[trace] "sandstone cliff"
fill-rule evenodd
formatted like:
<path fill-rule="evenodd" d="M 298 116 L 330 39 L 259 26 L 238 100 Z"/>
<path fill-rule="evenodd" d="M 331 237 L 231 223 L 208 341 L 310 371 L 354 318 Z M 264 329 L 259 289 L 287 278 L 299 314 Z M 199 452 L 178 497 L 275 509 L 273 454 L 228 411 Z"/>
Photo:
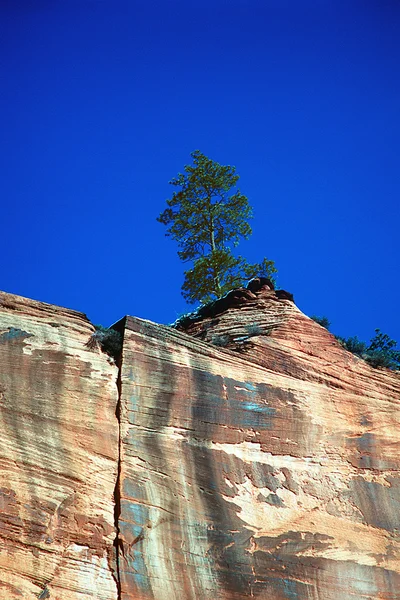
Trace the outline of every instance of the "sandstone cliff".
<path fill-rule="evenodd" d="M 18 598 L 158 600 L 236 600 L 254 597 L 264 600 L 400 599 L 399 454 L 400 374 L 375 369 L 341 348 L 332 335 L 300 312 L 288 295 L 262 288 L 235 292 L 229 301 L 215 306 L 211 312 L 180 324 L 181 331 L 127 316 L 118 326 L 125 336 L 119 370 L 106 355 L 86 345 L 93 328 L 82 314 L 4 294 L 0 309 L 1 461 L 0 598 Z"/>
<path fill-rule="evenodd" d="M 0 294 L 0 598 L 5 600 L 38 598 L 114 600 L 117 596 L 117 586 L 113 576 L 115 528 L 114 521 L 114 490 L 117 476 L 119 427 L 115 414 L 118 395 L 117 384 L 118 369 L 104 354 L 88 350 L 86 344 L 94 328 L 85 316 L 80 313 L 6 294 Z"/>

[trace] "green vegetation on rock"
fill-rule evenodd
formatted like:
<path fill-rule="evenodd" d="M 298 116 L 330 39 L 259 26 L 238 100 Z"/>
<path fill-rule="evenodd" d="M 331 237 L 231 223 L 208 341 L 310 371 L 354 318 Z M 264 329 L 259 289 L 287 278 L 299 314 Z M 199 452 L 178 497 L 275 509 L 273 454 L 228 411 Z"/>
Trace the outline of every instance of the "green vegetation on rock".
<path fill-rule="evenodd" d="M 191 155 L 194 164 L 184 166 L 184 172 L 169 182 L 178 189 L 167 202 L 167 207 L 156 220 L 167 226 L 167 234 L 178 243 L 180 259 L 186 263 L 191 263 L 191 267 L 184 272 L 185 277 L 182 289 L 182 294 L 189 304 L 199 301 L 203 304 L 221 297 L 230 290 L 243 285 L 244 281 L 255 276 L 262 276 L 270 278 L 277 272 L 273 261 L 264 258 L 260 263 L 249 264 L 242 256 L 235 256 L 231 249 L 237 246 L 241 238 L 247 238 L 253 233 L 248 222 L 252 217 L 252 209 L 247 198 L 238 190 L 232 193 L 239 179 L 235 167 L 222 165 L 208 158 L 197 149 Z"/>
<path fill-rule="evenodd" d="M 122 337 L 121 333 L 113 329 L 107 328 L 98 324 L 94 325 L 95 329 L 88 342 L 88 347 L 93 348 L 99 348 L 111 357 L 116 361 L 119 359 L 122 349 Z"/>
<path fill-rule="evenodd" d="M 391 339 L 388 335 L 381 332 L 380 329 L 375 329 L 375 335 L 370 341 L 369 345 L 365 342 L 361 340 L 356 336 L 346 338 L 338 336 L 335 336 L 341 345 L 347 350 L 363 359 L 375 368 L 384 367 L 393 370 L 400 370 L 400 350 L 396 350 L 397 342 Z M 314 315 L 309 317 L 329 331 L 331 323 L 326 316 L 319 317 Z"/>
<path fill-rule="evenodd" d="M 329 330 L 331 323 L 326 316 L 321 316 L 312 315 L 310 318 L 320 325 L 328 330 Z"/>

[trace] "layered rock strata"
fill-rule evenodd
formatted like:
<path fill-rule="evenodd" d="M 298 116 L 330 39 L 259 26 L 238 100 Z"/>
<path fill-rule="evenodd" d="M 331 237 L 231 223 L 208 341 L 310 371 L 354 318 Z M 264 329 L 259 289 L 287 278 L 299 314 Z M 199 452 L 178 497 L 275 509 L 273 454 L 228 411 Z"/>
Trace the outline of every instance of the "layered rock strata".
<path fill-rule="evenodd" d="M 286 292 L 274 291 L 268 282 L 258 281 L 177 324 L 175 329 L 128 316 L 116 326 L 125 334 L 119 370 L 111 359 L 87 343 L 94 329 L 83 314 L 5 294 L 0 295 L 0 488 L 0 598 L 76 600 L 240 600 L 253 597 L 262 600 L 398 600 L 400 587 L 400 489 L 399 466 L 400 374 L 376 369 L 344 350 L 331 334 L 300 312 Z"/>
<path fill-rule="evenodd" d="M 342 348 L 330 333 L 301 313 L 287 295 L 262 285 L 254 290 L 237 290 L 228 301 L 213 306 L 210 314 L 183 320 L 189 335 L 133 318 L 127 318 L 121 378 L 121 511 L 119 523 L 122 551 L 120 566 L 123 599 L 202 599 L 325 600 L 398 599 L 400 590 L 399 533 L 399 436 L 400 380 L 398 374 L 374 369 Z"/>
<path fill-rule="evenodd" d="M 11 295 L 0 293 L 0 598 L 6 600 L 52 599 L 63 600 L 114 600 L 118 597 L 115 577 L 114 543 L 116 535 L 114 523 L 114 490 L 117 476 L 119 427 L 115 414 L 118 396 L 117 381 L 118 369 L 106 355 L 86 345 L 94 329 L 86 317 L 80 313 Z"/>

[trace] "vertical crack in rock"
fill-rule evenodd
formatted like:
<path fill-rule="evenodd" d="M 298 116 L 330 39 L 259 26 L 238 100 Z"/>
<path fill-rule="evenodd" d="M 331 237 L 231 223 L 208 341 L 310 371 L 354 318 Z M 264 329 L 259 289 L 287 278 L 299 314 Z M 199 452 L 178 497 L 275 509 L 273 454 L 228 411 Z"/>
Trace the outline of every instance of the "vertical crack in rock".
<path fill-rule="evenodd" d="M 118 595 L 118 600 L 121 600 L 121 583 L 120 574 L 119 557 L 121 544 L 120 539 L 120 533 L 119 522 L 121 510 L 120 491 L 121 458 L 121 427 L 120 416 L 121 394 L 121 370 L 119 367 L 117 386 L 118 384 L 118 398 L 116 408 L 116 417 L 118 421 L 119 428 L 118 443 L 118 459 L 116 483 L 114 491 L 114 517 L 115 537 L 114 541 L 115 563 L 115 570 L 114 577 L 116 582 Z"/>
<path fill-rule="evenodd" d="M 240 294 L 247 302 L 188 324 L 187 333 L 132 317 L 123 318 L 112 327 L 121 334 L 123 352 L 118 351 L 115 362 L 86 345 L 92 328 L 84 314 L 0 292 L 0 534 L 6 545 L 0 561 L 0 599 L 19 600 L 26 598 L 72 600 L 95 598 L 102 600 L 251 600 L 304 600 L 308 598 L 400 598 L 398 521 L 400 490 L 398 448 L 399 374 L 377 370 L 345 351 L 326 330 L 269 290 Z M 250 336 L 254 345 L 241 357 L 230 349 L 204 343 L 222 335 L 236 340 Z M 261 335 L 279 322 L 270 335 Z"/>
<path fill-rule="evenodd" d="M 124 553 L 120 537 L 120 530 L 119 523 L 121 511 L 121 495 L 120 490 L 121 468 L 121 388 L 121 374 L 123 358 L 123 346 L 125 326 L 125 317 L 111 327 L 121 333 L 122 339 L 122 346 L 120 355 L 118 359 L 118 375 L 117 380 L 118 396 L 115 413 L 118 423 L 118 449 L 117 476 L 114 491 L 114 517 L 115 537 L 114 542 L 115 564 L 115 571 L 113 574 L 117 588 L 117 600 L 121 600 L 122 596 L 120 569 L 120 552 Z"/>

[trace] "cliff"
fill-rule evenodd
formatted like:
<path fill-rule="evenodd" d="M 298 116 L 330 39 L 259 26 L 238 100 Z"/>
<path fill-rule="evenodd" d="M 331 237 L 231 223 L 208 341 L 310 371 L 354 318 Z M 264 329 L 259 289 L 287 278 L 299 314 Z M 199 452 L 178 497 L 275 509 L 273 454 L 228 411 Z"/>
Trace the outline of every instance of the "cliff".
<path fill-rule="evenodd" d="M 83 314 L 6 294 L 0 294 L 0 516 L 0 598 L 5 600 L 41 598 L 114 600 L 117 596 L 117 588 L 113 574 L 113 546 L 115 538 L 114 513 L 114 490 L 117 478 L 119 429 L 115 413 L 118 396 L 116 382 L 119 370 L 103 354 L 89 350 L 86 344 L 94 328 Z"/>
<path fill-rule="evenodd" d="M 208 312 L 180 323 L 177 329 L 126 316 L 117 326 L 125 335 L 119 368 L 103 353 L 86 345 L 94 328 L 82 314 L 2 293 L 0 312 L 1 457 L 0 598 L 21 598 L 157 600 L 236 600 L 254 597 L 264 600 L 291 600 L 398 599 L 400 587 L 399 536 L 399 438 L 400 374 L 374 369 L 342 348 L 331 334 L 300 312 L 288 295 L 260 285 L 250 290 L 238 290 Z"/>

